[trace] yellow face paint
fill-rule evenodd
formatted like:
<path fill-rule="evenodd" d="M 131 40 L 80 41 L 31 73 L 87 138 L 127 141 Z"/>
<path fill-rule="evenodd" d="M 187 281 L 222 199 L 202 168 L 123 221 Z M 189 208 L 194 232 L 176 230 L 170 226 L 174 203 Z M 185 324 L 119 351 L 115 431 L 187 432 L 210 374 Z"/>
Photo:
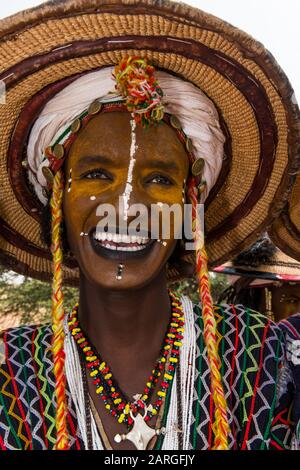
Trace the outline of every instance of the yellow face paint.
<path fill-rule="evenodd" d="M 163 243 L 150 243 L 148 251 L 124 260 L 119 252 L 113 258 L 107 248 L 104 253 L 95 252 L 93 234 L 100 219 L 96 212 L 99 205 L 107 204 L 115 206 L 117 216 L 119 216 L 119 201 L 124 193 L 129 173 L 128 155 L 133 144 L 130 113 L 117 111 L 97 115 L 80 131 L 69 152 L 65 165 L 66 175 L 72 168 L 72 190 L 64 192 L 63 209 L 69 244 L 80 268 L 81 275 L 93 283 L 105 288 L 130 289 L 144 285 L 160 273 L 167 262 L 177 242 L 174 238 L 167 239 L 159 237 Z M 134 144 L 139 143 L 134 156 L 135 162 L 130 183 L 132 187 L 130 191 L 130 207 L 135 204 L 142 204 L 150 212 L 151 205 L 163 204 L 165 205 L 182 204 L 182 193 L 183 181 L 187 178 L 189 163 L 186 151 L 173 128 L 164 123 L 144 129 L 137 125 L 135 130 L 136 140 Z M 120 275 L 123 279 L 117 279 L 120 263 L 126 266 Z M 132 223 L 132 217 L 128 211 L 127 227 Z M 120 227 L 116 222 L 116 233 Z"/>

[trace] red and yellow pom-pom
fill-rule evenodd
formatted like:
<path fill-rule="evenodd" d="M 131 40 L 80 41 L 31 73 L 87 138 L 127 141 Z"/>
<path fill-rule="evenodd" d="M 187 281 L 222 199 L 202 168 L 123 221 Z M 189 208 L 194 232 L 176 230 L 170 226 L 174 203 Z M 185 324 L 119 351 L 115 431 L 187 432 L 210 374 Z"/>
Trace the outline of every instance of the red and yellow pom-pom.
<path fill-rule="evenodd" d="M 163 93 L 154 75 L 155 68 L 148 64 L 145 59 L 137 57 L 128 57 L 120 62 L 115 68 L 114 77 L 116 81 L 116 89 L 119 94 L 126 99 L 126 104 L 128 111 L 134 115 L 135 121 L 145 127 L 152 123 L 160 121 L 163 117 L 164 112 L 162 102 Z"/>

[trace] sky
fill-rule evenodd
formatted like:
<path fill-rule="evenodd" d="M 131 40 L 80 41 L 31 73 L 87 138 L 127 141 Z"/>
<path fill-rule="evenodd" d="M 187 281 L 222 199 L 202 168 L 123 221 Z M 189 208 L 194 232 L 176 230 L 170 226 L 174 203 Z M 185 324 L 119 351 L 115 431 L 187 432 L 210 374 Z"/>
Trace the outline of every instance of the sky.
<path fill-rule="evenodd" d="M 300 47 L 299 34 L 300 12 L 300 0 L 295 0 L 189 0 L 184 2 L 199 8 L 223 19 L 245 31 L 264 44 L 266 48 L 270 50 L 289 78 L 298 98 L 298 103 L 300 100 Z M 44 3 L 40 0 L 14 0 L 9 2 L 0 0 L 0 19 L 25 9 Z"/>

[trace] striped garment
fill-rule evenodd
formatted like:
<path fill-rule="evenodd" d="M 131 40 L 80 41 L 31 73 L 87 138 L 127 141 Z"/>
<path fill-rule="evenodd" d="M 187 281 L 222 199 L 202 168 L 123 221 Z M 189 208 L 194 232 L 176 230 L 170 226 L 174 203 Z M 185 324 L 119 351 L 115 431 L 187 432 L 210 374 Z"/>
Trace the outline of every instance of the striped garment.
<path fill-rule="evenodd" d="M 228 410 L 228 415 L 231 431 L 229 438 L 229 449 L 285 449 L 295 445 L 295 425 L 288 420 L 292 412 L 295 389 L 294 380 L 285 349 L 286 336 L 284 331 L 261 314 L 246 309 L 240 305 L 215 305 L 215 314 L 217 322 L 219 351 L 222 362 L 222 375 Z M 53 367 L 51 344 L 52 331 L 50 325 L 44 326 L 25 326 L 5 331 L 0 346 L 0 448 L 4 450 L 21 449 L 25 450 L 52 449 L 55 442 L 56 434 L 54 418 L 55 414 L 55 401 Z M 212 425 L 214 413 L 214 408 L 211 391 L 210 375 L 203 335 L 203 324 L 200 305 L 193 305 L 196 336 L 196 356 L 194 365 L 196 369 L 189 444 L 189 449 L 211 449 L 213 445 Z M 68 412 L 67 419 L 72 450 L 85 449 L 77 422 L 75 407 L 67 388 Z M 165 414 L 167 415 L 168 405 L 172 387 L 170 387 L 166 402 Z M 162 440 L 159 440 L 156 449 L 162 448 Z"/>
<path fill-rule="evenodd" d="M 295 424 L 296 430 L 293 441 L 292 446 L 295 449 L 300 450 L 300 312 L 286 319 L 281 321 L 278 325 L 283 332 L 285 343 L 286 359 L 289 365 L 289 367 L 293 384 L 293 392 L 294 396 L 293 401 L 293 406 L 291 412 L 291 419 Z"/>

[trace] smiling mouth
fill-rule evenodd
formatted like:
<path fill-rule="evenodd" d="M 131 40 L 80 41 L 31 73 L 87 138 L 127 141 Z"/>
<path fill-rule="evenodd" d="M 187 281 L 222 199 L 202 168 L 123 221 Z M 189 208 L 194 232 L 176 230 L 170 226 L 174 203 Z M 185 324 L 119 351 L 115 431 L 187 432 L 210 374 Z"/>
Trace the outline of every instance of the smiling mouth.
<path fill-rule="evenodd" d="M 146 255 L 152 249 L 153 245 L 156 240 L 145 237 L 136 236 L 134 235 L 114 234 L 106 232 L 98 232 L 94 230 L 90 233 L 89 237 L 93 248 L 96 253 L 109 258 L 117 259 L 121 258 L 123 259 L 134 258 Z"/>

